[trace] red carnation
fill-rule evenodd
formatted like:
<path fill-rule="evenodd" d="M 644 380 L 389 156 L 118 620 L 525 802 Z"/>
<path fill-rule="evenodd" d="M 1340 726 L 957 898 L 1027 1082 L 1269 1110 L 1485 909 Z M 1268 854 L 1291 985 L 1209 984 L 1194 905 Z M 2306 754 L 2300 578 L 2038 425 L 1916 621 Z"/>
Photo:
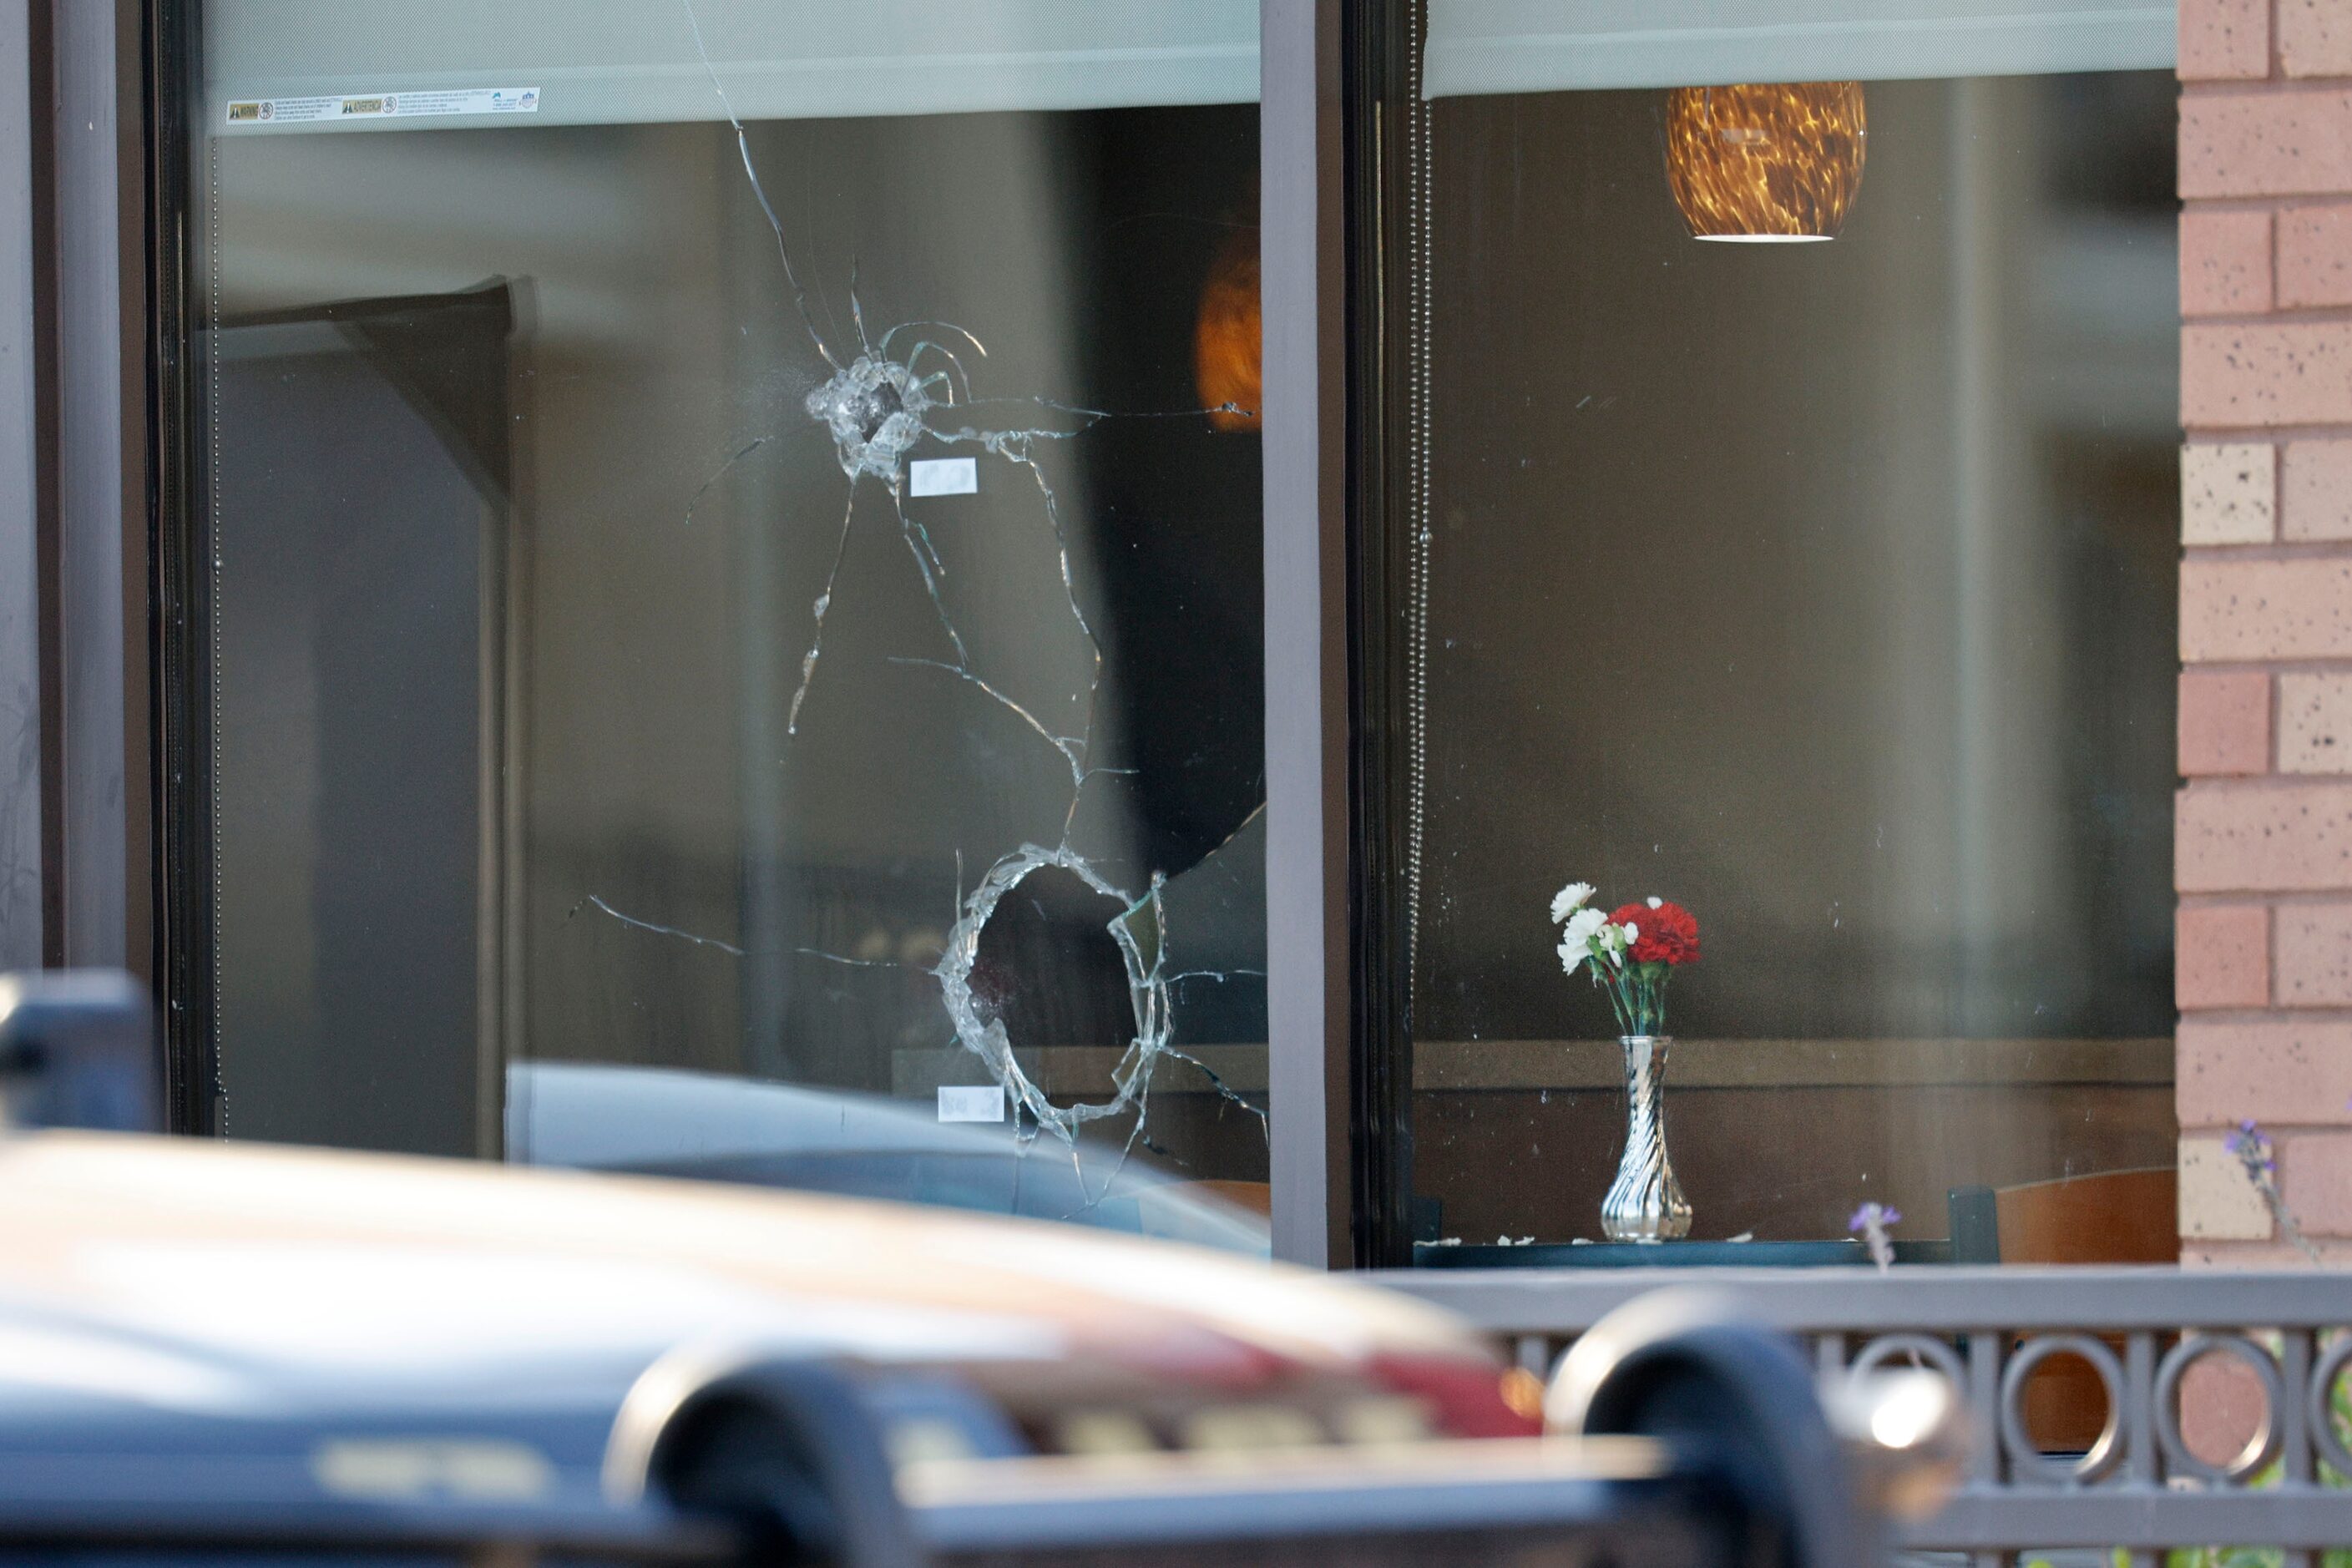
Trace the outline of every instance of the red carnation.
<path fill-rule="evenodd" d="M 1690 911 L 1669 900 L 1651 903 L 1630 903 L 1616 910 L 1609 917 L 1612 925 L 1633 924 L 1640 934 L 1627 954 L 1632 963 L 1661 963 L 1676 966 L 1696 962 L 1700 956 L 1697 924 Z"/>

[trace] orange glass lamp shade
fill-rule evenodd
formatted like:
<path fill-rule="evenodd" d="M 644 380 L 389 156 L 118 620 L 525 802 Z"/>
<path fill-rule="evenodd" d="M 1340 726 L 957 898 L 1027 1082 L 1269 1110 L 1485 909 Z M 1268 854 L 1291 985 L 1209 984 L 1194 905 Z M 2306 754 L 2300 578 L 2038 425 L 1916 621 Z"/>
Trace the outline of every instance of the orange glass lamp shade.
<path fill-rule="evenodd" d="M 1864 92 L 1859 81 L 1679 88 L 1669 93 L 1666 131 L 1668 176 L 1675 200 L 1696 238 L 1756 242 L 1828 240 L 1837 236 L 1854 201 L 1864 170 L 1866 133 Z"/>
<path fill-rule="evenodd" d="M 1228 432 L 1258 430 L 1263 390 L 1262 325 L 1260 309 L 1260 260 L 1255 229 L 1238 229 L 1218 253 L 1202 290 L 1196 331 L 1196 387 L 1213 429 Z"/>

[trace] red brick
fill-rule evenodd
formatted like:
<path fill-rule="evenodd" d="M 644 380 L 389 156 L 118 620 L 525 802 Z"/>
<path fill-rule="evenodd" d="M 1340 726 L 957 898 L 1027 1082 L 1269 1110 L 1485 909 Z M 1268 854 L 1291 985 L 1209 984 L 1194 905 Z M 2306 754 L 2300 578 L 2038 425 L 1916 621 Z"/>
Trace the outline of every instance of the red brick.
<path fill-rule="evenodd" d="M 2180 647 L 2186 663 L 2264 659 L 2352 657 L 2352 559 L 2246 560 L 2191 556 L 2181 564 Z"/>
<path fill-rule="evenodd" d="M 2269 676 L 2260 671 L 2188 671 L 2180 674 L 2178 719 L 2179 773 L 2190 776 L 2263 773 L 2271 768 L 2271 699 Z"/>
<path fill-rule="evenodd" d="M 2229 1023 L 2185 1018 L 2179 1026 L 2175 1099 L 2182 1126 L 2227 1127 L 2245 1118 L 2280 1125 L 2336 1121 L 2352 1092 L 2352 1024 L 2295 1020 Z"/>
<path fill-rule="evenodd" d="M 2277 300 L 2281 305 L 2292 307 L 2332 306 L 2352 303 L 2352 205 L 2288 208 L 2278 218 Z M 2184 295 L 2188 287 L 2184 269 Z"/>
<path fill-rule="evenodd" d="M 2221 211 L 2186 211 L 2180 216 L 2180 300 L 2184 315 L 2196 316 L 2267 311 L 2273 306 L 2271 216 L 2267 212 Z"/>
<path fill-rule="evenodd" d="M 2313 439 L 2288 442 L 2283 457 L 2280 506 L 2282 537 L 2290 540 L 2352 540 L 2352 439 Z"/>
<path fill-rule="evenodd" d="M 2297 1132 L 2277 1140 L 2276 1150 L 2281 1194 L 2290 1215 L 2307 1237 L 2352 1237 L 2352 1132 Z M 2330 1109 L 2337 1113 L 2324 1120 L 2340 1121 L 2343 1106 L 2340 1100 Z"/>
<path fill-rule="evenodd" d="M 2178 30 L 2178 74 L 2183 80 L 2263 78 L 2270 73 L 2269 0 L 2180 0 Z"/>
<path fill-rule="evenodd" d="M 2192 785 L 2179 793 L 2176 804 L 2175 881 L 2182 892 L 2285 891 L 2352 889 L 2352 781 L 2271 787 L 2262 784 Z"/>
<path fill-rule="evenodd" d="M 2282 66 L 2289 77 L 2326 77 L 2352 75 L 2352 9 L 2342 0 L 2279 0 L 2278 14 L 2279 53 Z"/>
<path fill-rule="evenodd" d="M 2264 905 L 2183 908 L 2176 913 L 2176 1003 L 2183 1010 L 2263 1007 L 2270 1000 L 2269 911 Z"/>
<path fill-rule="evenodd" d="M 2190 1452 L 2213 1465 L 2226 1466 L 2234 1460 L 2249 1442 L 2263 1434 L 2268 1420 L 2267 1395 L 2254 1369 L 2229 1352 L 2217 1351 L 2198 1356 L 2182 1370 L 2178 1396 L 2181 1436 Z"/>
<path fill-rule="evenodd" d="M 2352 1006 L 2352 904 L 2290 904 L 2280 907 L 2275 915 L 2276 982 L 2279 1003 L 2284 1006 Z"/>
<path fill-rule="evenodd" d="M 2352 322 L 2319 321 L 2278 324 L 2189 325 L 2183 326 L 2181 387 L 2183 423 L 2195 427 L 2352 422 Z"/>
<path fill-rule="evenodd" d="M 2303 89 L 2224 96 L 2191 95 L 2182 99 L 2179 137 L 2179 193 L 2185 199 L 2352 193 L 2352 93 L 2339 89 Z"/>

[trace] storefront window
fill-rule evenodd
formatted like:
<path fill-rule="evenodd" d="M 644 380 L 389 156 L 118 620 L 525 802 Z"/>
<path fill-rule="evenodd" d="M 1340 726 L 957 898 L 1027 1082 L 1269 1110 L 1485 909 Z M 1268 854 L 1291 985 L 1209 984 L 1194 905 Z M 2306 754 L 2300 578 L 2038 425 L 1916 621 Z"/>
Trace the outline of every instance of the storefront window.
<path fill-rule="evenodd" d="M 1414 47 L 1394 249 L 1406 349 L 1391 393 L 1404 406 L 1391 679 L 1407 696 L 1396 773 L 1410 936 L 1412 1190 L 1423 1262 L 1509 1261 L 1493 1244 L 1603 1242 L 1601 1208 L 1627 1136 L 1621 1026 L 1586 975 L 1564 976 L 1548 905 L 1563 883 L 1596 883 L 1595 908 L 1671 900 L 1696 916 L 1699 962 L 1674 971 L 1664 1009 L 1666 1140 L 1698 1240 L 1840 1240 L 1866 1200 L 1901 1211 L 1896 1240 L 1947 1238 L 1954 1190 L 1994 1188 L 2004 1259 L 2087 1260 L 2171 1247 L 2170 851 L 2178 524 L 2178 321 L 2170 16 L 2113 6 L 1818 7 L 1559 5 L 1432 0 Z"/>
<path fill-rule="evenodd" d="M 215 0 L 205 7 L 194 193 L 211 644 L 218 1131 L 230 1136 L 709 1172 L 1178 1229 L 1164 1192 L 1263 1207 L 1266 1159 L 1259 438 L 1256 426 L 1256 5 L 767 4 L 761 0 L 396 0 L 364 7 Z"/>

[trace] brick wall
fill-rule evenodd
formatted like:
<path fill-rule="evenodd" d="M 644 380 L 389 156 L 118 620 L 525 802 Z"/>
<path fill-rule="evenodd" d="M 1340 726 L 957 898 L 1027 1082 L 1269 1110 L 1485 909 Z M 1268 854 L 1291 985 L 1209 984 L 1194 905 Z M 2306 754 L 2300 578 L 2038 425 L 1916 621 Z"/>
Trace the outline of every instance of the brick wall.
<path fill-rule="evenodd" d="M 2185 1259 L 2247 1265 L 2294 1258 L 2220 1140 L 2225 1128 L 2252 1117 L 2275 1138 L 2284 1198 L 2305 1230 L 2336 1259 L 2352 1262 L 2352 0 L 2181 0 L 2179 38 L 2184 544 L 2176 854 L 2181 1212 Z"/>

